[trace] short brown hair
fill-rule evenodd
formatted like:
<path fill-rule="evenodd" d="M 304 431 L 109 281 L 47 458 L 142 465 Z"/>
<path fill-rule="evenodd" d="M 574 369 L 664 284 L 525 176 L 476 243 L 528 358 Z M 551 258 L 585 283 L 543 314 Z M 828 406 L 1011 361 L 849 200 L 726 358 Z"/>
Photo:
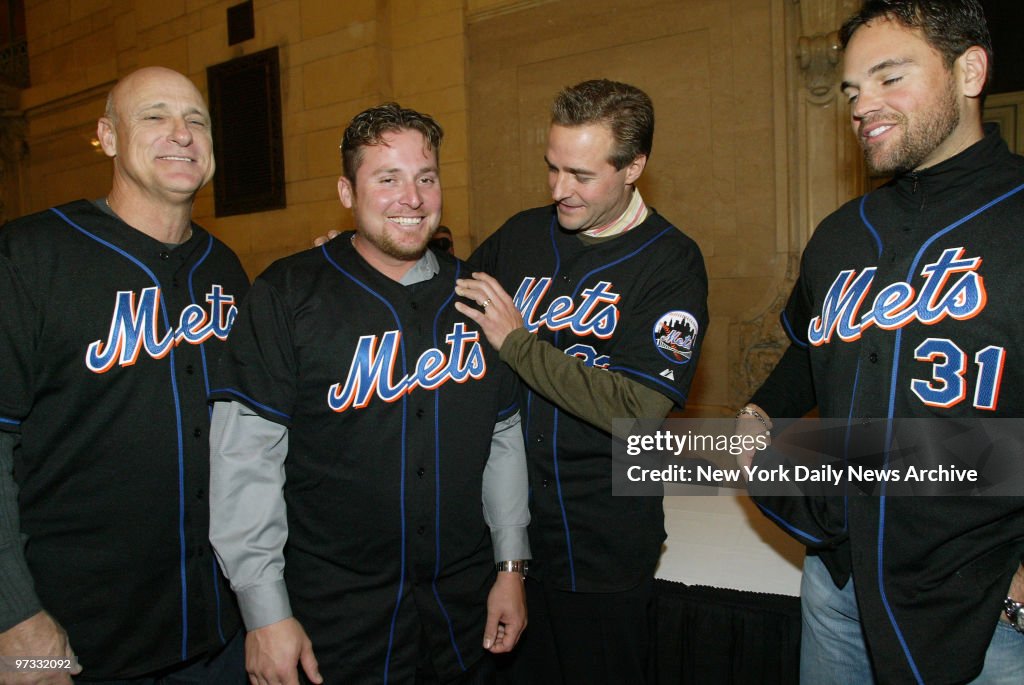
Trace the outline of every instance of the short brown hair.
<path fill-rule="evenodd" d="M 609 161 L 617 170 L 621 170 L 640 155 L 650 157 L 654 131 L 654 116 L 653 105 L 648 95 L 638 88 L 628 84 L 602 79 L 586 81 L 564 89 L 557 96 L 552 107 L 552 124 L 569 127 L 593 124 L 603 124 L 608 126 L 616 142 L 615 148 Z"/>
<path fill-rule="evenodd" d="M 993 66 L 993 55 L 991 39 L 983 8 L 977 0 L 866 0 L 860 10 L 846 20 L 840 30 L 840 42 L 844 51 L 857 29 L 876 19 L 892 20 L 906 28 L 921 30 L 927 43 L 941 55 L 947 67 L 951 69 L 954 63 L 969 47 L 978 46 L 985 51 L 988 58 L 988 69 L 986 85 L 991 81 Z"/>
<path fill-rule="evenodd" d="M 438 156 L 443 131 L 439 124 L 430 116 L 411 109 L 403 108 L 396 103 L 391 102 L 367 109 L 354 117 L 344 132 L 341 145 L 343 175 L 355 186 L 357 169 L 361 163 L 363 148 L 382 144 L 384 134 L 414 129 L 422 134 L 430 149 Z"/>

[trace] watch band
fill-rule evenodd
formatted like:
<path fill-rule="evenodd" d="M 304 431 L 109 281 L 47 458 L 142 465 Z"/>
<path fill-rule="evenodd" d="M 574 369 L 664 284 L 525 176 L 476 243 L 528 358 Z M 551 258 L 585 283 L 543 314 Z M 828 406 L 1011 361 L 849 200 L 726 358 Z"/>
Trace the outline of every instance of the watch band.
<path fill-rule="evenodd" d="M 524 578 L 526 577 L 528 569 L 528 561 L 524 560 L 505 560 L 496 563 L 497 572 L 506 572 L 519 573 Z"/>
<path fill-rule="evenodd" d="M 1008 619 L 1011 626 L 1018 632 L 1024 633 L 1024 604 L 1016 601 L 1010 597 L 1006 597 L 1004 601 L 1004 612 Z"/>

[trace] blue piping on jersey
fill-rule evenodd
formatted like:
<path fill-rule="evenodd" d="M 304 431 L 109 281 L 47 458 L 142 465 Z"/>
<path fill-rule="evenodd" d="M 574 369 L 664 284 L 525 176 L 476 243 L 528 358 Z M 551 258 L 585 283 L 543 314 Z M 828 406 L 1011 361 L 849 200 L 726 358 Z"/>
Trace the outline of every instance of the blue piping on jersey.
<path fill-rule="evenodd" d="M 4 417 L 0 417 L 0 423 L 15 426 L 21 426 L 21 421 L 16 420 Z"/>
<path fill-rule="evenodd" d="M 179 519 L 178 523 L 179 541 L 179 565 L 181 592 L 182 629 L 181 652 L 182 661 L 187 660 L 188 620 L 188 603 L 186 569 L 186 553 L 184 523 L 185 517 L 184 470 L 184 454 L 182 422 L 182 413 L 177 385 L 174 349 L 171 345 L 169 356 L 170 375 L 176 422 L 179 500 Z M 70 226 L 86 236 L 126 258 L 140 268 L 153 282 L 160 293 L 161 312 L 167 330 L 172 330 L 167 307 L 160 283 L 153 272 L 138 259 L 119 247 L 99 237 L 75 223 L 57 208 L 49 209 Z"/>
<path fill-rule="evenodd" d="M 677 388 L 666 382 L 661 378 L 626 367 L 610 366 L 606 370 L 626 373 L 638 377 L 646 379 L 662 387 L 666 393 L 675 396 L 678 400 L 680 405 L 684 404 L 687 396 L 678 390 Z"/>
<path fill-rule="evenodd" d="M 557 445 L 559 408 L 555 407 L 554 412 L 554 425 L 552 440 L 554 473 L 558 499 L 562 517 L 566 540 L 570 577 L 571 591 L 576 592 L 576 585 L 571 536 L 563 497 L 558 464 Z M 579 294 L 579 290 L 590 277 L 602 271 L 617 265 L 637 255 L 670 231 L 678 230 L 673 226 L 669 225 L 631 252 L 613 261 L 598 267 L 588 272 L 579 279 L 572 294 L 573 300 Z M 557 212 L 553 217 L 549 228 L 556 261 L 556 267 L 552 275 L 552 281 L 557 276 L 560 259 L 560 255 L 554 238 L 557 219 Z M 645 374 L 632 372 L 636 375 L 656 381 L 660 386 L 665 384 Z M 554 339 L 557 348 L 561 331 L 555 331 Z M 679 395 L 678 391 L 673 389 L 675 394 Z"/>
<path fill-rule="evenodd" d="M 511 404 L 506 407 L 499 410 L 497 418 L 500 420 L 504 420 L 509 418 L 517 412 L 518 408 L 518 402 L 514 400 Z"/>
<path fill-rule="evenodd" d="M 877 246 L 877 251 L 879 258 L 884 250 L 880 236 L 874 226 L 871 224 L 866 215 L 865 210 L 866 201 L 870 193 L 863 195 L 859 204 L 859 212 L 861 219 L 873 238 Z"/>
<path fill-rule="evenodd" d="M 761 510 L 764 514 L 773 520 L 779 525 L 796 537 L 798 537 L 815 543 L 820 544 L 824 541 L 809 534 L 793 526 L 780 516 L 775 513 L 762 504 L 755 501 L 755 503 Z"/>
<path fill-rule="evenodd" d="M 555 407 L 553 422 L 552 448 L 553 454 L 554 473 L 557 493 L 565 534 L 570 577 L 570 588 L 572 592 L 576 592 L 576 584 L 571 536 L 563 496 L 559 472 L 558 459 L 558 447 L 557 442 L 559 410 Z"/>
<path fill-rule="evenodd" d="M 460 667 L 464 672 L 466 668 L 460 651 L 458 647 L 451 618 L 440 596 L 437 583 L 441 567 L 441 540 L 440 535 L 441 525 L 440 510 L 441 504 L 440 425 L 439 421 L 440 413 L 440 388 L 433 393 L 434 405 L 434 437 L 435 501 L 435 563 L 434 572 L 431 584 L 433 594 L 447 624 L 450 641 Z M 439 349 L 438 330 L 439 323 L 442 314 L 454 297 L 454 282 L 452 292 L 439 307 L 434 317 L 432 329 L 432 343 L 435 349 Z M 459 278 L 461 263 L 456 263 L 455 279 Z"/>
<path fill-rule="evenodd" d="M 259 402 L 245 394 L 233 388 L 215 388 L 211 390 L 211 394 L 216 393 L 226 393 L 235 396 L 239 398 L 251 406 L 262 410 L 266 412 L 280 417 L 286 421 L 291 422 L 291 416 Z"/>
<path fill-rule="evenodd" d="M 571 539 L 571 534 L 568 526 L 567 517 L 562 491 L 559 472 L 557 448 L 558 420 L 559 411 L 556 406 L 553 410 L 552 460 L 558 500 L 567 546 L 567 557 L 569 565 L 571 590 L 575 592 L 575 578 Z M 555 265 L 551 276 L 552 282 L 556 279 L 560 270 L 561 257 L 556 240 L 556 231 L 559 225 L 557 221 L 557 211 L 554 211 L 549 226 L 549 236 L 555 260 Z M 527 393 L 528 415 L 529 417 L 529 408 L 532 404 L 533 393 L 529 389 Z M 553 338 L 557 348 L 560 331 L 556 331 Z M 524 437 L 528 435 L 528 427 L 524 433 Z"/>
<path fill-rule="evenodd" d="M 217 631 L 222 645 L 226 643 L 226 639 L 223 632 L 222 622 L 221 618 L 222 610 L 221 598 L 219 588 L 220 569 L 215 555 L 211 555 L 212 569 L 212 577 L 215 599 L 215 603 L 217 611 Z"/>
<path fill-rule="evenodd" d="M 401 400 L 402 406 L 402 435 L 400 457 L 400 510 L 401 532 L 400 565 L 400 579 L 388 635 L 388 644 L 385 657 L 383 680 L 384 684 L 388 683 L 390 659 L 394 644 L 396 624 L 404 590 L 404 584 L 406 573 L 406 555 L 407 533 L 405 505 L 406 446 L 407 438 L 408 394 L 404 394 Z M 404 337 L 400 319 L 395 309 L 387 299 L 340 266 L 330 255 L 327 250 L 327 242 L 320 249 L 326 261 L 342 274 L 371 295 L 380 300 L 391 313 L 400 334 L 399 349 L 401 355 L 403 375 L 407 375 L 407 367 Z"/>
<path fill-rule="evenodd" d="M 212 555 L 212 577 L 216 610 L 216 620 L 217 632 L 222 644 L 226 644 L 222 623 L 222 605 L 220 593 L 219 568 L 215 555 Z M 213 242 L 213 236 L 208 234 L 206 250 L 190 270 L 187 279 L 190 299 L 193 304 L 197 304 L 194 287 L 194 275 L 201 264 L 205 262 L 212 250 Z M 202 368 L 202 375 L 206 396 L 210 396 L 210 385 L 207 360 L 204 341 L 199 346 Z M 208 417 L 212 420 L 213 403 L 207 402 Z"/>
<path fill-rule="evenodd" d="M 880 494 L 880 510 L 877 545 L 877 580 L 883 605 L 916 681 L 922 685 L 924 682 L 888 600 L 884 580 L 884 544 L 887 503 L 887 482 L 883 481 Z M 917 269 L 918 264 L 929 247 L 937 240 L 963 224 L 994 206 L 1024 190 L 1024 184 L 1022 184 L 999 196 L 933 234 L 919 249 L 908 271 L 907 282 L 909 283 Z M 888 467 L 892 435 L 892 424 L 894 417 L 902 328 L 896 331 L 894 346 L 893 368 L 891 378 L 885 447 L 884 468 Z"/>
<path fill-rule="evenodd" d="M 670 225 L 651 238 L 640 246 L 635 250 L 613 261 L 596 268 L 587 273 L 580 278 L 574 291 L 572 297 L 575 298 L 579 293 L 579 289 L 585 283 L 587 279 L 599 272 L 617 265 L 635 256 L 644 250 L 653 243 L 669 232 L 678 230 L 674 226 Z"/>
<path fill-rule="evenodd" d="M 558 226 L 557 217 L 557 211 L 554 211 L 549 226 L 549 236 L 552 248 L 552 252 L 555 257 L 555 266 L 552 275 L 552 281 L 557 276 L 560 270 L 560 253 L 558 249 L 556 238 L 556 231 Z"/>
<path fill-rule="evenodd" d="M 190 270 L 187 279 L 190 299 L 193 304 L 199 304 L 196 299 L 194 288 L 194 277 L 195 273 L 199 267 L 207 258 L 212 251 L 213 243 L 213 239 L 212 235 L 208 235 L 207 247 L 203 254 Z M 199 349 L 201 358 L 203 379 L 208 398 L 210 394 L 209 372 L 204 342 L 199 344 Z M 208 413 L 212 421 L 212 403 L 208 403 Z M 219 630 L 220 616 L 218 611 L 218 628 Z"/>
<path fill-rule="evenodd" d="M 845 434 L 843 458 L 844 472 L 847 465 L 847 457 L 849 453 L 849 442 L 853 419 L 854 407 L 856 399 L 857 388 L 859 384 L 859 373 L 862 360 L 858 359 L 856 367 L 847 421 L 846 434 Z M 849 521 L 848 479 L 843 481 L 843 493 L 844 515 L 843 529 L 848 531 Z"/>
<path fill-rule="evenodd" d="M 465 672 L 466 667 L 457 643 L 451 618 L 440 596 L 437 584 L 441 566 L 440 511 L 441 498 L 440 481 L 440 457 L 439 392 L 434 392 L 434 431 L 435 435 L 434 458 L 435 480 L 435 563 L 434 572 L 431 584 L 433 594 L 447 624 L 450 641 L 460 667 Z M 436 325 L 434 335 L 435 348 L 437 346 Z"/>
<path fill-rule="evenodd" d="M 797 337 L 787 316 L 784 309 L 780 314 L 780 320 L 785 332 L 793 344 L 794 344 L 803 349 L 809 349 L 809 343 Z"/>

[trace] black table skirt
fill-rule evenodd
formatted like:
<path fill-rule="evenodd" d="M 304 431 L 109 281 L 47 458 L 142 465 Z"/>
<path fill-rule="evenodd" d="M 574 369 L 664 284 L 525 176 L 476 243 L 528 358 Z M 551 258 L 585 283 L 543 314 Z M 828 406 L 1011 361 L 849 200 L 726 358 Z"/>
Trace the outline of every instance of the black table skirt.
<path fill-rule="evenodd" d="M 800 598 L 682 584 L 658 579 L 656 585 L 656 668 L 658 685 L 726 685 L 733 683 L 775 685 L 797 684 L 799 679 Z"/>

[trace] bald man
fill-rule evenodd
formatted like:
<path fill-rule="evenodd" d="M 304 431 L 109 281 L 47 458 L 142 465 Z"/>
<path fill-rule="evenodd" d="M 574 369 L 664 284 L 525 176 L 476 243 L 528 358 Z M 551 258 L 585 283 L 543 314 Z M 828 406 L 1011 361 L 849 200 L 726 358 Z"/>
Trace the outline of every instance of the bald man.
<path fill-rule="evenodd" d="M 214 367 L 249 280 L 233 252 L 190 219 L 193 199 L 214 173 L 210 118 L 202 96 L 188 78 L 166 68 L 145 68 L 126 77 L 112 89 L 96 131 L 103 150 L 113 161 L 113 184 L 106 198 L 80 200 L 16 220 L 0 229 L 0 368 L 4 369 L 0 409 L 0 683 L 70 683 L 73 674 L 91 682 L 242 683 L 245 678 L 238 609 L 208 544 L 208 370 Z M 45 670 L 29 670 L 19 656 L 48 657 Z"/>

